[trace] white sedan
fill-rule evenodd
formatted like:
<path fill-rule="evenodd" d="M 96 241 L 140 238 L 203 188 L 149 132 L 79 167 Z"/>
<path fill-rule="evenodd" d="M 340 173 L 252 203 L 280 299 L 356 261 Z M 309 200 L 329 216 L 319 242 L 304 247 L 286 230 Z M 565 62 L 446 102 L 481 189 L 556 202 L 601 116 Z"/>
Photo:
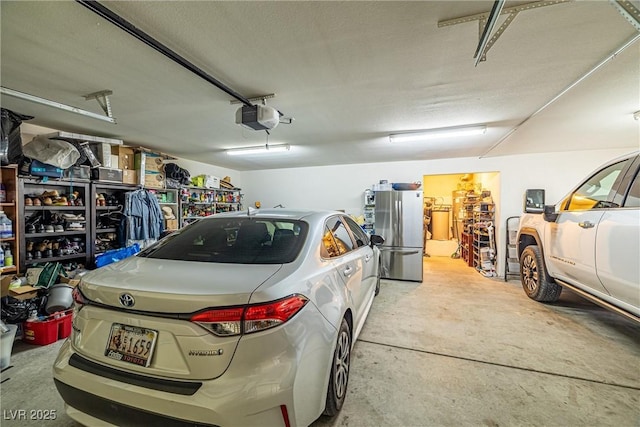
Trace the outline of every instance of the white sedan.
<path fill-rule="evenodd" d="M 54 365 L 54 382 L 66 404 L 67 414 L 84 425 L 210 425 L 225 426 L 254 425 L 307 426 L 323 414 L 333 416 L 341 409 L 346 395 L 352 347 L 359 334 L 379 288 L 379 236 L 368 237 L 351 218 L 339 212 L 286 211 L 281 209 L 213 215 L 190 225 L 135 256 L 87 273 L 74 292 L 75 308 L 72 334 L 62 347 Z"/>

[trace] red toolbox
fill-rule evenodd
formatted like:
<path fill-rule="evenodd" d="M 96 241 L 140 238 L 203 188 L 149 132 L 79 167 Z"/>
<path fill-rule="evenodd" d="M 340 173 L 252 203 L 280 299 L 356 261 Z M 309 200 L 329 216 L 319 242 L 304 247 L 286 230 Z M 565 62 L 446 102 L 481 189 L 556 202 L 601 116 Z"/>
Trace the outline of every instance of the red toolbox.
<path fill-rule="evenodd" d="M 23 323 L 23 341 L 31 344 L 40 345 L 47 345 L 55 342 L 60 339 L 66 338 L 71 334 L 73 309 L 68 310 L 54 313 L 42 320 L 27 321 Z"/>

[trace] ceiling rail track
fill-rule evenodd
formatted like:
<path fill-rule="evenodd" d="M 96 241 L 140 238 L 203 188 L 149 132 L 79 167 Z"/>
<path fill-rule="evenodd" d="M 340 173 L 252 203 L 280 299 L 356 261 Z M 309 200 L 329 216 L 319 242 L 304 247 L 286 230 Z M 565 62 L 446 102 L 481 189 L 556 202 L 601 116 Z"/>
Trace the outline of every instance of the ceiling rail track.
<path fill-rule="evenodd" d="M 151 47 L 165 56 L 203 79 L 247 106 L 253 105 L 249 100 L 204 71 L 172 50 L 106 7 L 95 1 L 79 0 L 75 0 L 79 3 L 124 31 Z"/>

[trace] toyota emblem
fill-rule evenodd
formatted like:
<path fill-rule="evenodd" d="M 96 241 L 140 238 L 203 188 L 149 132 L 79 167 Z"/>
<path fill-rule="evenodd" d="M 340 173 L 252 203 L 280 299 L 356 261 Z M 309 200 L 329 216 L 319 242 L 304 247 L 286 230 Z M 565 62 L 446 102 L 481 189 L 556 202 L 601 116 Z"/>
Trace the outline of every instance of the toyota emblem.
<path fill-rule="evenodd" d="M 121 304 L 125 307 L 133 307 L 135 303 L 135 300 L 132 295 L 128 294 L 129 293 L 124 293 L 119 296 L 119 300 Z"/>

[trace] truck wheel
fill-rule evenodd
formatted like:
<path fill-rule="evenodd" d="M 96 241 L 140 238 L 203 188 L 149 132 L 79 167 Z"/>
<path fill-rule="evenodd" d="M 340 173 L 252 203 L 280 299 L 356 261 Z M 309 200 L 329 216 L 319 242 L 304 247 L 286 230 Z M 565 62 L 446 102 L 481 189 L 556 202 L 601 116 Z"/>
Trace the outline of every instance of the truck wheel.
<path fill-rule="evenodd" d="M 524 290 L 528 297 L 536 301 L 543 302 L 553 302 L 557 301 L 561 293 L 562 289 L 553 279 L 548 276 L 540 250 L 538 246 L 532 245 L 526 247 L 523 252 L 520 259 L 520 268 L 521 282 Z"/>

